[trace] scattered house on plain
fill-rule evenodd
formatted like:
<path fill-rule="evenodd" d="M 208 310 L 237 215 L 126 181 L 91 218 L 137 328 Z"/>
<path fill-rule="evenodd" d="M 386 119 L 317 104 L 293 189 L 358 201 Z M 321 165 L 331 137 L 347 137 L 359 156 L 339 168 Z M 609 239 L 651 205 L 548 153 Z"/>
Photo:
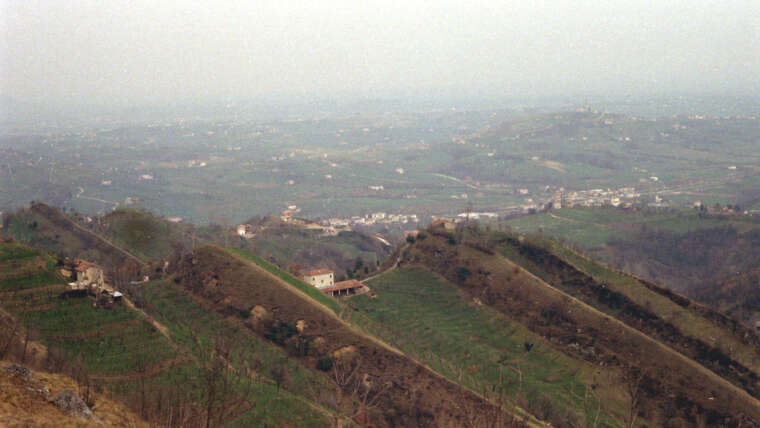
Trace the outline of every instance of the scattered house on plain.
<path fill-rule="evenodd" d="M 365 293 L 365 292 L 369 291 L 369 287 L 362 283 L 354 279 L 338 282 L 331 287 L 319 288 L 323 293 L 328 294 L 334 297 L 347 296 Z"/>
<path fill-rule="evenodd" d="M 182 217 L 169 217 L 168 216 L 167 221 L 174 223 L 180 223 L 184 220 L 183 219 Z"/>
<path fill-rule="evenodd" d="M 455 225 L 453 221 L 448 219 L 441 218 L 433 220 L 430 224 L 430 227 L 435 229 L 436 228 L 441 228 L 445 230 L 453 230 L 455 229 Z"/>
<path fill-rule="evenodd" d="M 336 236 L 339 234 L 339 230 L 336 228 L 332 226 L 327 226 L 322 229 L 322 236 L 328 237 L 331 236 Z"/>
<path fill-rule="evenodd" d="M 469 213 L 461 213 L 457 215 L 457 218 L 462 219 L 480 220 L 482 218 L 494 219 L 498 217 L 497 213 L 487 212 L 471 212 Z"/>
<path fill-rule="evenodd" d="M 292 218 L 293 214 L 293 211 L 288 209 L 289 210 L 286 210 L 282 211 L 281 218 L 281 220 L 285 222 L 289 222 Z"/>
<path fill-rule="evenodd" d="M 240 236 L 244 238 L 249 239 L 255 237 L 254 227 L 252 225 L 248 224 L 243 224 L 245 225 L 238 225 L 236 229 L 236 233 Z"/>
<path fill-rule="evenodd" d="M 304 281 L 314 286 L 319 289 L 322 289 L 334 286 L 334 271 L 327 269 L 317 269 L 306 272 L 304 276 L 302 277 Z"/>
<path fill-rule="evenodd" d="M 404 240 L 411 236 L 413 238 L 417 238 L 417 237 L 419 234 L 419 230 L 405 230 L 403 233 Z"/>

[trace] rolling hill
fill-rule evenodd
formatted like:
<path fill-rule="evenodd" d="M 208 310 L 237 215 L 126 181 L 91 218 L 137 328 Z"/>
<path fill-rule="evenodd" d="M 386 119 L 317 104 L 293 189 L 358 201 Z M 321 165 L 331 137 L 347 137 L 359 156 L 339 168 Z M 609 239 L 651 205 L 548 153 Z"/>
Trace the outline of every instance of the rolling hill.
<path fill-rule="evenodd" d="M 497 227 L 507 227 L 521 234 L 542 234 L 565 240 L 589 256 L 683 294 L 714 309 L 722 311 L 749 325 L 760 320 L 760 308 L 753 299 L 755 288 L 748 273 L 760 263 L 760 223 L 756 216 L 711 214 L 701 210 L 623 209 L 607 207 L 603 208 L 571 208 L 515 218 L 501 223 Z M 736 293 L 737 286 L 746 292 Z"/>
<path fill-rule="evenodd" d="M 584 384 L 591 388 L 607 387 L 601 408 L 608 417 L 621 423 L 630 419 L 630 406 L 635 401 L 635 413 L 650 424 L 661 425 L 706 422 L 710 425 L 757 424 L 760 411 L 756 378 L 758 373 L 757 336 L 742 325 L 672 292 L 605 268 L 553 242 L 534 242 L 515 235 L 474 231 L 453 234 L 432 230 L 403 251 L 399 270 L 373 281 L 398 293 L 397 287 L 418 290 L 414 276 L 421 273 L 410 269 L 424 269 L 422 282 L 435 283 L 453 295 L 452 284 L 465 304 L 455 311 L 484 312 L 504 317 L 503 325 L 517 324 L 532 334 L 525 342 L 523 354 L 537 348 L 544 354 L 558 353 L 570 358 L 563 363 L 567 369 L 577 365 L 576 374 L 564 378 L 581 386 L 578 390 L 553 391 L 546 380 L 532 385 L 556 404 L 562 403 L 561 396 L 580 396 Z M 466 338 L 475 342 L 468 349 L 488 350 L 487 342 L 506 334 L 490 328 L 483 332 L 473 332 Z M 382 288 L 375 299 L 356 300 L 355 307 L 367 316 L 392 309 L 375 306 L 383 303 Z M 433 356 L 449 364 L 462 356 L 449 353 L 444 336 L 439 344 L 430 347 Z M 418 291 L 418 302 L 410 303 L 415 319 L 431 311 L 424 306 L 433 304 L 423 291 Z M 494 371 L 498 346 L 488 359 L 480 355 L 476 369 Z M 509 361 L 519 358 L 520 353 L 514 351 L 501 358 L 503 372 L 514 372 Z M 403 316 L 385 316 L 382 320 L 392 325 L 404 321 Z M 514 328 L 506 328 L 517 341 L 526 333 Z M 595 375 L 584 377 L 582 367 L 590 363 Z M 455 325 L 473 325 L 471 314 Z M 575 406 L 576 418 L 585 418 L 581 406 Z M 524 400 L 525 393 L 513 392 L 514 400 Z M 433 340 L 439 332 L 434 330 L 424 337 Z M 432 318 L 421 323 L 431 325 L 439 324 Z M 555 370 L 562 368 L 561 364 L 549 364 Z M 454 305 L 452 297 L 445 300 L 447 305 Z M 455 363 L 453 369 L 462 369 L 461 363 Z M 538 354 L 535 361 L 545 359 Z M 514 377 L 506 382 L 514 385 Z M 397 312 L 401 306 L 392 305 Z"/>
<path fill-rule="evenodd" d="M 519 422 L 479 395 L 449 380 L 340 318 L 342 305 L 281 270 L 279 276 L 256 263 L 256 258 L 234 253 L 215 246 L 204 246 L 195 251 L 176 267 L 176 281 L 217 312 L 237 317 L 252 330 L 288 350 L 292 359 L 313 370 L 327 372 L 348 398 L 348 414 L 361 421 L 367 419 L 380 426 L 460 426 L 488 416 L 504 421 L 506 426 L 522 426 Z M 340 403 L 339 408 L 345 408 L 347 403 Z M 355 385 L 356 379 L 361 379 L 360 385 Z M 356 388 L 362 391 L 356 396 Z"/>
<path fill-rule="evenodd" d="M 332 418 L 322 407 L 289 390 L 306 390 L 304 373 L 289 369 L 286 355 L 265 341 L 236 334 L 236 326 L 205 312 L 183 293 L 179 296 L 168 297 L 161 281 L 145 284 L 133 303 L 128 300 L 110 309 L 94 307 L 92 297 L 67 295 L 65 282 L 57 273 L 56 258 L 22 244 L 2 243 L 0 247 L 3 274 L 0 283 L 0 306 L 3 316 L 3 333 L 0 338 L 5 357 L 56 372 L 70 373 L 80 382 L 123 402 L 148 421 L 164 426 L 201 426 L 209 417 L 213 425 L 236 423 L 240 425 L 263 424 L 286 426 L 329 426 Z M 291 378 L 291 386 L 280 388 L 272 379 L 275 368 Z M 193 315 L 193 324 L 179 324 L 171 321 L 170 312 Z M 247 346 L 241 350 L 219 337 L 233 337 Z M 307 384 L 311 390 L 318 390 L 319 381 Z M 214 330 L 196 328 L 198 321 Z"/>
<path fill-rule="evenodd" d="M 66 374 L 126 406 L 148 423 L 170 426 L 353 426 L 552 426 L 556 427 L 703 426 L 760 426 L 760 337 L 741 323 L 652 282 L 610 268 L 546 236 L 482 230 L 469 224 L 452 231 L 432 227 L 397 249 L 382 265 L 383 271 L 367 279 L 370 293 L 336 301 L 250 250 L 205 243 L 192 249 L 191 225 L 176 225 L 141 211 L 116 210 L 88 229 L 46 205 L 37 204 L 6 219 L 7 230 L 28 243 L 0 242 L 0 349 L 5 357 L 46 370 Z M 153 271 L 149 282 L 117 284 L 127 297 L 111 308 L 96 307 L 93 297 L 69 293 L 60 269 L 64 256 L 89 258 L 117 270 L 127 263 L 150 267 L 160 259 L 172 259 L 167 271 Z M 305 240 L 276 240 L 283 254 L 295 254 Z M 748 273 L 725 284 L 741 291 L 754 277 Z"/>

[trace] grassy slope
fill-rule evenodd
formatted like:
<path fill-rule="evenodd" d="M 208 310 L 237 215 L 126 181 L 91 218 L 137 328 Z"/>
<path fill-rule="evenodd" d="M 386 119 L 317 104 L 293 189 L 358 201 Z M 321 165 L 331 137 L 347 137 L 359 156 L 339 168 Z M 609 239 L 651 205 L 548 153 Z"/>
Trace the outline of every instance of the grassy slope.
<path fill-rule="evenodd" d="M 54 271 L 54 265 L 48 256 L 20 244 L 0 244 L 0 255 L 23 254 L 20 258 L 13 259 L 17 264 L 13 269 L 23 269 L 29 266 L 36 266 L 38 276 L 56 279 L 51 282 L 39 282 L 29 287 L 22 293 L 15 293 L 17 281 L 7 278 L 2 280 L 0 289 L 3 293 L 3 307 L 23 321 L 24 325 L 36 333 L 43 344 L 52 345 L 66 351 L 71 359 L 82 358 L 89 372 L 95 376 L 131 373 L 138 359 L 153 364 L 176 356 L 164 338 L 134 312 L 121 305 L 109 310 L 94 308 L 89 298 L 59 298 L 59 294 L 66 289 L 65 283 Z"/>
<path fill-rule="evenodd" d="M 249 308 L 258 305 L 275 315 L 277 321 L 295 324 L 298 319 L 306 322 L 305 340 L 320 338 L 323 342 L 316 354 L 308 353 L 300 357 L 291 355 L 307 367 L 314 368 L 318 359 L 340 349 L 353 349 L 363 371 L 372 379 L 392 377 L 391 388 L 383 397 L 385 417 L 406 424 L 420 424 L 419 417 L 450 422 L 452 417 L 461 418 L 472 410 L 481 415 L 488 407 L 476 396 L 422 367 L 399 352 L 342 320 L 336 314 L 342 306 L 338 302 L 320 294 L 318 300 L 311 296 L 313 288 L 270 265 L 262 268 L 261 261 L 238 251 L 229 251 L 213 246 L 205 246 L 198 249 L 178 267 L 181 284 L 215 303 L 206 303 L 222 313 L 239 314 L 242 308 Z M 410 400 L 417 403 L 412 409 L 401 404 Z M 454 408 L 444 403 L 458 403 Z M 208 284 L 217 284 L 212 290 Z"/>
<path fill-rule="evenodd" d="M 614 318 L 608 317 L 596 309 L 555 288 L 501 256 L 480 250 L 482 243 L 475 242 L 471 245 L 450 245 L 444 237 L 431 236 L 419 241 L 408 251 L 405 263 L 423 263 L 456 283 L 472 296 L 480 296 L 484 302 L 508 315 L 513 316 L 536 333 L 549 337 L 558 349 L 575 357 L 612 365 L 624 369 L 630 365 L 643 365 L 649 374 L 647 384 L 657 399 L 649 401 L 646 413 L 655 420 L 661 420 L 658 411 L 673 416 L 673 410 L 662 410 L 671 400 L 667 391 L 675 388 L 679 397 L 702 407 L 706 415 L 716 421 L 728 415 L 749 415 L 757 421 L 760 416 L 760 408 L 756 400 L 707 369 L 648 336 Z M 705 398 L 703 392 L 707 387 L 715 400 Z M 465 278 L 459 277 L 458 272 L 466 267 L 468 273 Z M 686 412 L 682 417 L 691 417 Z"/>
<path fill-rule="evenodd" d="M 330 425 L 325 415 L 329 413 L 312 401 L 314 397 L 308 395 L 329 389 L 330 385 L 326 377 L 305 369 L 297 363 L 289 359 L 287 353 L 268 342 L 259 338 L 233 319 L 223 317 L 212 311 L 208 311 L 169 280 L 146 283 L 140 293 L 147 301 L 146 309 L 168 328 L 173 339 L 186 349 L 194 349 L 193 335 L 207 344 L 214 337 L 220 335 L 233 341 L 237 346 L 237 358 L 231 361 L 232 365 L 238 369 L 255 366 L 256 376 L 260 381 L 254 393 L 255 409 L 240 417 L 236 422 L 242 426 L 284 425 L 317 427 Z M 271 370 L 279 365 L 287 368 L 290 381 L 279 394 L 271 376 Z"/>
<path fill-rule="evenodd" d="M 260 257 L 253 254 L 246 250 L 238 249 L 229 249 L 227 250 L 247 260 L 255 263 L 267 271 L 306 294 L 311 298 L 331 309 L 336 315 L 343 309 L 336 300 L 326 295 L 309 284 L 269 262 Z"/>
<path fill-rule="evenodd" d="M 121 304 L 110 310 L 94 308 L 90 297 L 62 299 L 57 296 L 66 288 L 53 269 L 52 259 L 42 253 L 22 244 L 0 244 L 0 258 L 5 267 L 26 271 L 31 266 L 47 276 L 55 277 L 58 286 L 52 288 L 48 282 L 41 283 L 38 291 L 34 288 L 27 288 L 24 293 L 13 293 L 16 283 L 13 275 L 0 281 L 3 307 L 22 321 L 42 343 L 64 351 L 69 361 L 81 359 L 90 377 L 103 385 L 117 397 L 130 400 L 136 392 L 135 377 L 139 375 L 139 366 L 147 365 L 147 389 L 157 391 L 172 385 L 182 385 L 193 394 L 197 403 L 203 399 L 203 388 L 197 363 L 198 356 L 188 352 L 187 331 L 191 326 L 187 314 L 197 315 L 192 325 L 203 325 L 201 337 L 207 338 L 211 327 L 232 334 L 232 328 L 217 318 L 205 317 L 183 293 L 164 294 L 165 283 L 153 283 L 146 285 L 146 295 L 150 297 L 160 321 L 170 320 L 171 315 L 181 314 L 183 324 L 175 319 L 169 324 L 173 338 L 181 345 L 178 353 L 160 333 L 134 311 Z M 252 393 L 256 408 L 238 417 L 243 425 L 325 426 L 329 425 L 323 414 L 311 404 L 286 392 L 277 395 L 271 381 L 258 384 Z M 241 343 L 245 343 L 248 357 L 271 362 L 277 350 L 259 343 L 254 345 L 249 338 L 239 337 Z M 300 380 L 302 376 L 292 374 L 294 381 Z"/>
<path fill-rule="evenodd" d="M 124 209 L 120 209 L 106 215 L 103 220 L 107 225 L 104 235 L 110 239 L 113 243 L 145 260 L 171 257 L 174 246 L 182 245 L 183 237 L 180 227 L 144 211 Z"/>
<path fill-rule="evenodd" d="M 14 376 L 4 370 L 0 370 L 0 426 L 35 427 L 98 427 L 95 423 L 68 416 L 45 399 L 37 390 L 43 387 L 47 387 L 52 398 L 64 390 L 70 390 L 77 391 L 80 387 L 74 380 L 64 375 L 36 371 L 32 371 L 32 380 L 25 380 Z M 148 425 L 124 405 L 95 392 L 91 392 L 94 402 L 92 409 L 95 416 L 106 426 L 116 426 L 147 427 Z M 0 368 L 9 363 L 0 360 Z"/>
<path fill-rule="evenodd" d="M 674 213 L 637 211 L 612 208 L 565 208 L 551 212 L 519 217 L 505 221 L 505 225 L 520 233 L 537 233 L 541 231 L 545 234 L 565 239 L 585 249 L 596 248 L 613 238 L 618 239 L 626 239 L 632 236 L 641 225 L 680 234 L 695 230 L 730 225 L 743 230 L 749 227 L 740 219 L 732 219 L 724 217 L 708 217 L 700 218 L 696 212 L 682 211 Z"/>
<path fill-rule="evenodd" d="M 636 278 L 607 267 L 598 262 L 586 258 L 571 250 L 552 241 L 534 237 L 530 244 L 547 250 L 583 273 L 590 276 L 599 284 L 603 284 L 613 292 L 617 292 L 664 321 L 674 326 L 684 335 L 702 341 L 708 346 L 713 346 L 756 373 L 760 372 L 760 357 L 755 350 L 759 340 L 746 329 L 698 304 L 691 302 L 682 297 L 675 299 L 670 297 L 670 293 L 658 292 L 659 287 L 654 288 L 647 287 Z M 515 240 L 507 240 L 499 247 L 503 253 L 513 260 L 517 260 L 526 268 L 536 275 L 569 293 L 613 316 L 620 317 L 628 308 L 624 305 L 610 305 L 599 301 L 598 297 L 584 295 L 572 281 L 563 282 L 547 271 L 544 266 L 529 257 L 530 252 L 521 252 L 526 245 L 517 245 Z M 668 344 L 678 349 L 678 345 L 672 342 Z M 669 338 L 660 338 L 667 343 Z"/>
<path fill-rule="evenodd" d="M 357 296 L 347 303 L 355 313 L 345 315 L 353 322 L 357 322 L 380 337 L 456 382 L 462 383 L 475 390 L 482 391 L 503 388 L 509 402 L 524 405 L 544 412 L 541 417 L 550 419 L 583 421 L 588 422 L 595 417 L 600 404 L 598 397 L 605 397 L 599 421 L 613 426 L 624 405 L 620 400 L 622 393 L 604 382 L 603 370 L 597 369 L 587 363 L 570 358 L 554 349 L 550 344 L 513 320 L 487 307 L 475 304 L 455 285 L 420 267 L 398 269 L 372 280 L 369 284 L 377 297 Z M 534 344 L 530 352 L 525 349 L 525 342 Z M 593 383 L 597 389 L 589 395 Z M 543 403 L 543 408 L 536 407 L 537 403 Z"/>
<path fill-rule="evenodd" d="M 138 266 L 142 265 L 143 261 L 133 255 L 114 245 L 103 237 L 81 227 L 56 209 L 41 203 L 38 203 L 12 217 L 9 222 L 9 232 L 15 239 L 46 250 L 50 252 L 71 257 L 78 257 L 93 261 L 106 268 L 120 266 L 128 261 Z"/>

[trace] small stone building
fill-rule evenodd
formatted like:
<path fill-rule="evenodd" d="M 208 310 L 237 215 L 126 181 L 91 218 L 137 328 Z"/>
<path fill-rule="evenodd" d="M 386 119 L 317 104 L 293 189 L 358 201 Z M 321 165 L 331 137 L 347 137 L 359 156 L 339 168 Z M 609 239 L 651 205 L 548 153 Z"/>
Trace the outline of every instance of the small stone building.
<path fill-rule="evenodd" d="M 319 269 L 315 270 L 309 271 L 301 278 L 306 282 L 314 286 L 319 289 L 330 287 L 334 286 L 334 271 L 327 269 Z"/>
<path fill-rule="evenodd" d="M 73 269 L 76 274 L 76 280 L 75 284 L 77 289 L 83 289 L 94 288 L 99 289 L 104 286 L 104 273 L 102 268 L 94 264 L 81 259 L 75 259 Z"/>
<path fill-rule="evenodd" d="M 440 218 L 431 222 L 430 225 L 431 228 L 441 228 L 445 230 L 454 230 L 455 228 L 455 224 L 452 220 Z"/>

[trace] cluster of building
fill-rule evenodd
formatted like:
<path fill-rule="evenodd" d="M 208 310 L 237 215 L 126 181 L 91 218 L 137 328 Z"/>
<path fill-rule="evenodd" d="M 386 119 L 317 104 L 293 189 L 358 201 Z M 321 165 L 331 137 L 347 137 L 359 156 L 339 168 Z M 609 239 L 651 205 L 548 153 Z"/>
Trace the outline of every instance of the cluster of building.
<path fill-rule="evenodd" d="M 338 228 L 342 227 L 359 226 L 357 225 L 369 226 L 379 224 L 390 224 L 394 223 L 403 224 L 415 224 L 419 223 L 419 217 L 415 214 L 394 214 L 382 212 L 376 212 L 362 216 L 354 216 L 346 218 L 341 218 L 333 217 L 323 221 L 324 225 Z"/>
<path fill-rule="evenodd" d="M 594 189 L 579 191 L 565 192 L 558 192 L 552 200 L 554 208 L 578 206 L 602 206 L 609 205 L 617 207 L 620 206 L 630 206 L 642 195 L 632 187 L 625 187 L 617 189 Z"/>
<path fill-rule="evenodd" d="M 114 289 L 105 282 L 105 276 L 102 268 L 93 263 L 77 258 L 69 265 L 61 269 L 61 274 L 74 280 L 68 283 L 68 287 L 69 291 L 92 295 L 96 297 L 95 305 L 106 306 L 120 302 L 123 297 L 122 293 Z"/>
<path fill-rule="evenodd" d="M 519 206 L 518 212 L 528 213 L 528 212 L 545 210 L 551 208 L 556 209 L 572 207 L 597 207 L 601 206 L 630 207 L 642 196 L 634 187 L 625 187 L 617 189 L 592 189 L 566 192 L 563 188 L 559 188 L 550 198 L 536 198 L 528 197 L 524 199 L 524 203 Z M 520 194 L 526 195 L 522 191 L 528 189 L 520 189 Z"/>
<path fill-rule="evenodd" d="M 352 279 L 338 282 L 334 282 L 334 271 L 327 269 L 319 269 L 306 272 L 302 277 L 302 279 L 322 292 L 330 295 L 334 297 L 347 296 L 365 293 L 369 291 L 369 287 L 359 281 Z"/>

